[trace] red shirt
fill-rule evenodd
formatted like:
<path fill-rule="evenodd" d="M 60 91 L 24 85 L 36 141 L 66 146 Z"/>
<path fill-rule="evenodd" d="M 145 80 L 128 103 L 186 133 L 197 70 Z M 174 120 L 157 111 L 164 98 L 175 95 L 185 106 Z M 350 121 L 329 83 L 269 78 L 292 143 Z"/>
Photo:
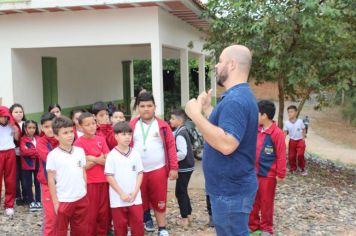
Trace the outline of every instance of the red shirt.
<path fill-rule="evenodd" d="M 85 153 L 85 155 L 88 155 L 98 157 L 103 153 L 105 154 L 109 153 L 109 149 L 104 138 L 100 136 L 95 136 L 92 138 L 87 138 L 83 136 L 79 138 L 74 142 L 74 146 L 80 147 L 84 149 Z M 86 170 L 87 176 L 87 182 L 88 184 L 93 183 L 102 183 L 107 182 L 104 172 L 104 165 L 97 164 L 91 168 Z"/>

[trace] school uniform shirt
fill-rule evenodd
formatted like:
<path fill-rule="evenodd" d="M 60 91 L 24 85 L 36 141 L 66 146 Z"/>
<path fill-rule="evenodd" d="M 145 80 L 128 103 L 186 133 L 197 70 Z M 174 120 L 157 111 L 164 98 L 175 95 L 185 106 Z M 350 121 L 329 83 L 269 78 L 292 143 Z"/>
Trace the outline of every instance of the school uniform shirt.
<path fill-rule="evenodd" d="M 144 172 L 148 172 L 159 169 L 165 166 L 166 162 L 163 142 L 160 136 L 158 123 L 156 118 L 152 123 L 147 135 L 146 141 L 144 144 L 144 139 L 141 126 L 141 122 L 139 121 L 136 123 L 134 137 L 133 136 L 135 148 L 141 155 L 144 168 Z M 142 122 L 144 132 L 146 133 L 150 125 Z"/>
<path fill-rule="evenodd" d="M 8 125 L 0 125 L 0 151 L 10 150 L 11 149 L 15 148 L 13 133 L 14 134 L 13 128 L 11 127 L 7 124 Z"/>
<path fill-rule="evenodd" d="M 302 120 L 301 119 L 297 119 L 295 122 L 291 122 L 290 120 L 285 121 L 284 127 L 283 130 L 288 132 L 289 135 L 291 140 L 299 140 L 303 139 L 303 135 L 302 132 L 304 128 L 305 130 L 305 126 Z"/>
<path fill-rule="evenodd" d="M 57 197 L 59 202 L 73 202 L 78 200 L 82 198 L 86 195 L 86 185 L 83 173 L 84 167 L 86 163 L 86 159 L 85 154 L 83 149 L 78 147 L 73 147 L 71 152 L 67 152 L 59 147 L 57 147 L 48 154 L 46 169 L 47 171 L 50 170 L 55 172 L 56 190 Z"/>
<path fill-rule="evenodd" d="M 30 138 L 26 135 L 25 135 L 21 137 L 20 142 L 20 147 L 21 165 L 23 170 L 35 170 L 36 168 L 36 160 L 38 157 L 38 153 L 36 149 L 37 139 L 39 139 L 39 136 L 34 136 L 33 139 Z"/>
<path fill-rule="evenodd" d="M 161 138 L 163 145 L 163 149 L 165 160 L 165 165 L 167 173 L 168 174 L 170 170 L 178 170 L 178 165 L 176 149 L 175 141 L 174 136 L 170 127 L 167 122 L 158 118 L 159 117 L 155 117 L 155 121 L 159 122 L 158 123 L 159 131 L 159 137 Z M 142 144 L 143 142 L 143 138 L 141 134 L 142 141 L 141 139 L 141 145 L 136 143 L 135 137 L 139 137 L 136 133 L 137 131 L 138 133 L 141 128 L 136 126 L 139 122 L 140 117 L 137 117 L 130 121 L 130 125 L 132 129 L 133 137 L 130 146 L 132 146 L 141 153 L 142 151 L 143 153 L 143 148 Z M 143 162 L 144 168 L 145 173 L 146 171 L 145 164 Z"/>
<path fill-rule="evenodd" d="M 268 129 L 264 130 L 262 126 L 259 127 L 258 131 L 256 151 L 256 172 L 258 176 L 275 178 L 277 176 L 280 178 L 284 178 L 286 175 L 286 151 L 285 136 L 282 130 L 274 122 Z"/>
<path fill-rule="evenodd" d="M 122 190 L 127 194 L 132 193 L 135 189 L 137 181 L 137 177 L 139 173 L 143 172 L 143 167 L 140 155 L 136 150 L 130 148 L 127 154 L 121 153 L 116 147 L 108 154 L 105 167 L 105 174 L 108 176 L 113 176 L 116 181 Z M 142 204 L 141 194 L 140 190 L 133 202 L 124 202 L 120 197 L 118 193 L 110 186 L 109 192 L 110 202 L 110 208 L 125 207 L 129 206 Z"/>
<path fill-rule="evenodd" d="M 83 136 L 74 141 L 74 146 L 80 147 L 84 149 L 85 155 L 89 155 L 97 157 L 99 157 L 102 153 L 105 154 L 109 153 L 109 149 L 105 140 L 103 137 L 95 135 L 91 138 L 87 138 Z M 87 176 L 87 182 L 88 184 L 95 183 L 105 183 L 107 182 L 106 178 L 104 174 L 104 166 L 99 164 L 97 164 L 91 168 L 86 170 Z"/>
<path fill-rule="evenodd" d="M 53 137 L 47 137 L 47 136 L 43 134 L 37 141 L 36 148 L 39 158 L 39 173 L 38 171 L 37 177 L 38 181 L 42 184 L 46 184 L 47 186 L 47 180 L 48 178 L 46 168 L 47 157 L 48 153 L 58 146 L 59 145 L 58 140 Z"/>

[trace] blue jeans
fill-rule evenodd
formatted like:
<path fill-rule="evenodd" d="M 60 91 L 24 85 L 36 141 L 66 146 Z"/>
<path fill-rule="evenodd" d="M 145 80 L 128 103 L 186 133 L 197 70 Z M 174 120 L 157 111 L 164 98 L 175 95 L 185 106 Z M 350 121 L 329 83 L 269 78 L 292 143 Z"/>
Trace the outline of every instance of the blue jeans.
<path fill-rule="evenodd" d="M 252 209 L 256 192 L 247 194 L 234 196 L 217 196 L 209 194 L 212 208 L 213 221 L 214 221 L 216 232 L 218 236 L 249 236 L 249 229 L 248 227 L 249 215 Z"/>

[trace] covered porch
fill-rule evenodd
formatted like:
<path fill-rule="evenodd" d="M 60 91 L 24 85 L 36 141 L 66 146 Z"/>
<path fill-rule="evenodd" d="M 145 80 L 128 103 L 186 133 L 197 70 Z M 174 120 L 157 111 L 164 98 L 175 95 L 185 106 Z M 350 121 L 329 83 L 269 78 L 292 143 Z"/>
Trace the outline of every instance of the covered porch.
<path fill-rule="evenodd" d="M 203 50 L 204 33 L 198 29 L 197 25 L 193 25 L 178 14 L 173 14 L 160 4 L 145 6 L 136 3 L 128 7 L 103 9 L 98 6 L 79 11 L 75 10 L 68 11 L 34 12 L 30 14 L 6 14 L 0 15 L 0 27 L 6 36 L 1 39 L 0 53 L 1 57 L 0 72 L 3 85 L 0 89 L 4 105 L 10 105 L 15 102 L 21 103 L 25 108 L 26 112 L 36 116 L 46 110 L 46 105 L 57 101 L 65 110 L 88 105 L 98 100 L 123 102 L 126 108 L 134 94 L 134 70 L 133 61 L 138 60 L 150 60 L 152 69 L 148 72 L 152 79 L 152 92 L 155 96 L 157 108 L 156 113 L 162 117 L 164 113 L 164 96 L 163 59 L 179 59 L 180 89 L 180 100 L 182 107 L 190 99 L 189 92 L 190 85 L 189 76 L 189 59 L 197 59 L 199 67 L 199 92 L 206 89 L 205 67 L 208 53 Z M 181 1 L 174 1 L 176 5 L 169 5 L 172 12 L 174 7 L 188 9 Z M 213 88 L 215 94 L 215 77 L 211 75 L 211 85 L 207 86 Z M 46 75 L 53 78 L 46 84 Z"/>

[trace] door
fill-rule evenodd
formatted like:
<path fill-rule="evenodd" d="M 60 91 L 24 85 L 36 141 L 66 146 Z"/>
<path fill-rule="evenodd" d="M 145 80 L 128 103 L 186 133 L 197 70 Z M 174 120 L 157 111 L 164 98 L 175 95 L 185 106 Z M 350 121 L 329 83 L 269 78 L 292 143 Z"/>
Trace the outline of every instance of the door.
<path fill-rule="evenodd" d="M 123 80 L 123 95 L 124 105 L 125 111 L 124 111 L 126 115 L 129 114 L 130 114 L 130 105 L 131 99 L 130 80 L 130 67 L 131 61 L 122 61 Z"/>
<path fill-rule="evenodd" d="M 43 93 L 43 97 L 44 111 L 47 111 L 49 105 L 56 103 L 58 103 L 58 99 L 57 68 L 57 58 L 51 57 L 42 57 L 42 71 Z"/>

